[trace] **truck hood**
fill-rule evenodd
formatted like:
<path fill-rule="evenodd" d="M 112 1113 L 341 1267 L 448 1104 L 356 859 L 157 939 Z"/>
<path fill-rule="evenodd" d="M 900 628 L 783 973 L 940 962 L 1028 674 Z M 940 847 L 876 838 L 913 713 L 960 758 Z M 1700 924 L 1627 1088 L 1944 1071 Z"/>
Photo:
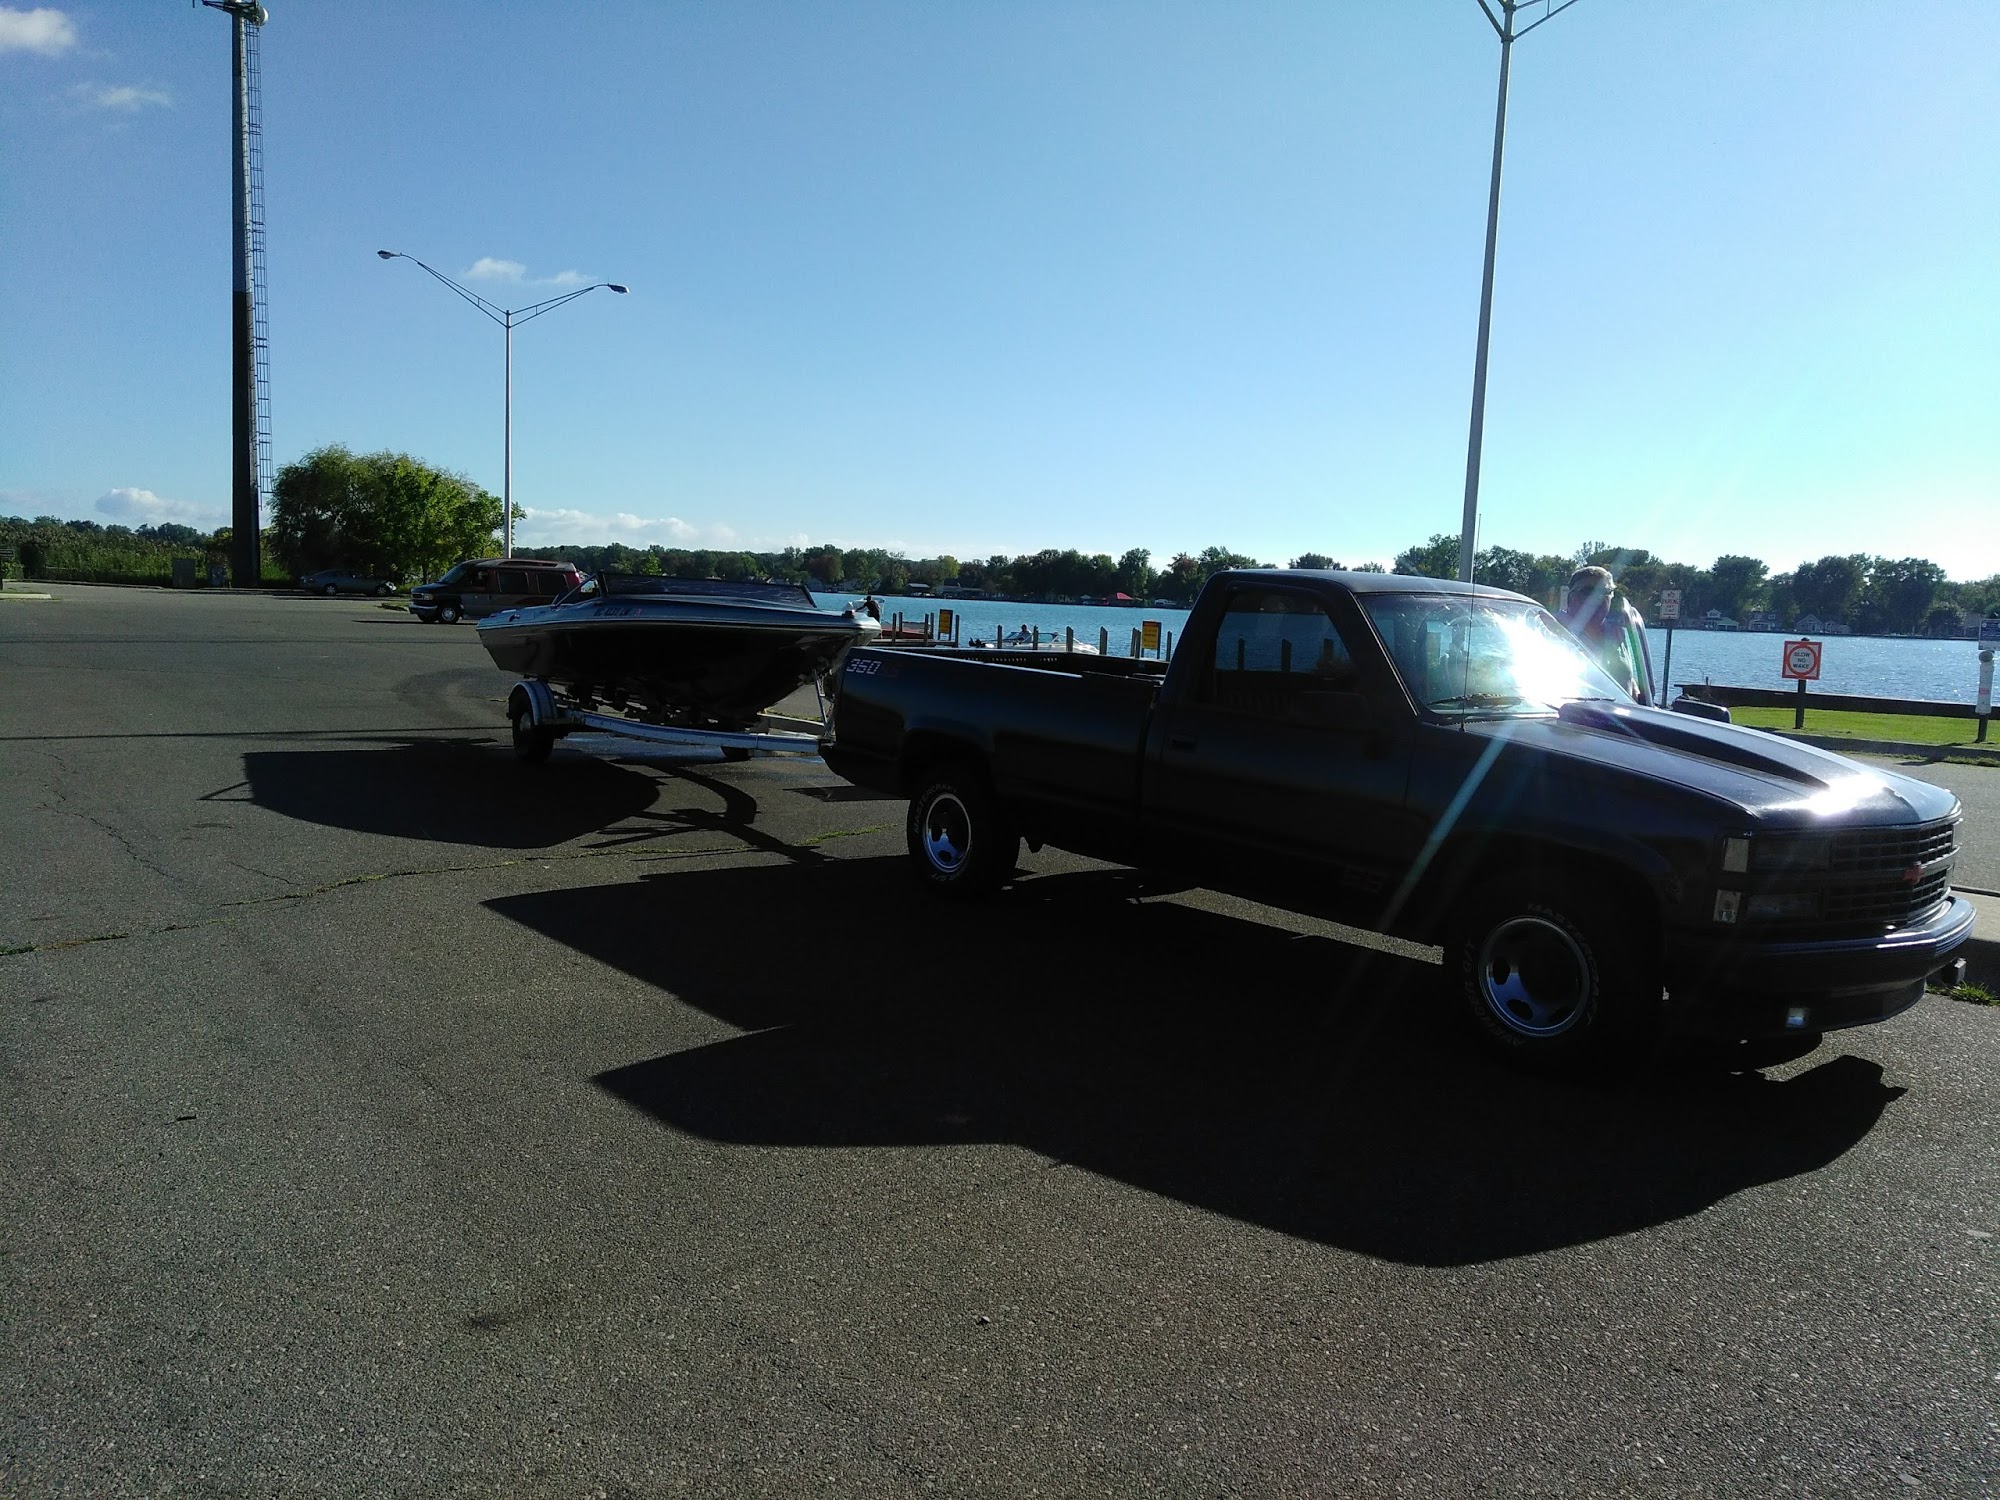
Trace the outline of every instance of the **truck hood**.
<path fill-rule="evenodd" d="M 1807 827 L 1826 822 L 1882 826 L 1929 822 L 1952 814 L 1958 802 L 1949 791 L 1777 735 L 1652 708 L 1584 702 L 1565 703 L 1555 718 L 1470 721 L 1466 732 L 1502 740 L 1571 762 L 1685 788 L 1737 807 L 1756 821 L 1774 827 Z"/>

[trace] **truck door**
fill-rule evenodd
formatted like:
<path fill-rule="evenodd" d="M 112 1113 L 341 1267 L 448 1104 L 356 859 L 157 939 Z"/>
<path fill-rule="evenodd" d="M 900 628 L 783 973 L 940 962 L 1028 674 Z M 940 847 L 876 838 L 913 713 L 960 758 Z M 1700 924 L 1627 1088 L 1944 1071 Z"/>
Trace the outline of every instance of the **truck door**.
<path fill-rule="evenodd" d="M 1212 643 L 1186 693 L 1156 708 L 1142 792 L 1145 817 L 1169 862 L 1224 860 L 1239 874 L 1257 878 L 1260 861 L 1277 882 L 1308 880 L 1331 888 L 1298 893 L 1305 898 L 1343 894 L 1352 899 L 1390 892 L 1422 845 L 1423 825 L 1406 810 L 1405 796 L 1411 745 L 1407 705 L 1390 701 L 1382 680 L 1359 665 L 1349 635 L 1311 591 L 1248 581 L 1229 594 Z"/>

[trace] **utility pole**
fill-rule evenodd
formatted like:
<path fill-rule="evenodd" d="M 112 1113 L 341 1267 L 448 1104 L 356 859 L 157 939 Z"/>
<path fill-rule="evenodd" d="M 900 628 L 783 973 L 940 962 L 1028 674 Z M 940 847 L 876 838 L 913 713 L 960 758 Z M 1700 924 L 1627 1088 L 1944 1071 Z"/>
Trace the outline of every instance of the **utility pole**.
<path fill-rule="evenodd" d="M 1472 582 L 1478 522 L 1478 501 L 1491 315 L 1511 48 L 1513 42 L 1577 2 L 1566 0 L 1554 5 L 1548 0 L 1476 0 L 1500 39 L 1501 51 L 1480 308 L 1469 437 L 1458 578 L 1465 582 Z M 1515 23 L 1517 12 L 1539 2 L 1545 13 L 1517 31 Z M 1493 7 L 1497 3 L 1502 13 L 1496 18 Z"/>

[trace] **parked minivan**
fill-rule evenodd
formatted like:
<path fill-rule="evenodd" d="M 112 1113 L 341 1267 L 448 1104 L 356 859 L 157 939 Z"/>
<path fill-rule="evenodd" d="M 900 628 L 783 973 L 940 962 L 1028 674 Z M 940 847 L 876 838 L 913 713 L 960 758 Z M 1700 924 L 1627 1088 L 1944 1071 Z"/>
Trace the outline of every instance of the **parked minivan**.
<path fill-rule="evenodd" d="M 513 557 L 470 560 L 457 565 L 435 582 L 417 586 L 410 591 L 410 613 L 425 623 L 453 623 L 462 617 L 479 618 L 507 609 L 548 603 L 581 583 L 581 575 L 573 565 L 555 560 Z"/>

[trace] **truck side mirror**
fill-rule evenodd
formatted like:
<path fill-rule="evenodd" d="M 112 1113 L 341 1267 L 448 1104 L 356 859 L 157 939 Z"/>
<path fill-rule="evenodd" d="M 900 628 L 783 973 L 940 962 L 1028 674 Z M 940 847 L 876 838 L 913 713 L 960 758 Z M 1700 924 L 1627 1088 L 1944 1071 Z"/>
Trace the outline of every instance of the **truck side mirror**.
<path fill-rule="evenodd" d="M 1293 721 L 1314 727 L 1359 733 L 1370 732 L 1382 727 L 1373 701 L 1364 693 L 1348 691 L 1314 690 L 1295 694 L 1287 717 Z"/>
<path fill-rule="evenodd" d="M 1725 723 L 1732 722 L 1728 708 L 1723 705 L 1697 700 L 1684 693 L 1669 705 L 1673 711 Z"/>

